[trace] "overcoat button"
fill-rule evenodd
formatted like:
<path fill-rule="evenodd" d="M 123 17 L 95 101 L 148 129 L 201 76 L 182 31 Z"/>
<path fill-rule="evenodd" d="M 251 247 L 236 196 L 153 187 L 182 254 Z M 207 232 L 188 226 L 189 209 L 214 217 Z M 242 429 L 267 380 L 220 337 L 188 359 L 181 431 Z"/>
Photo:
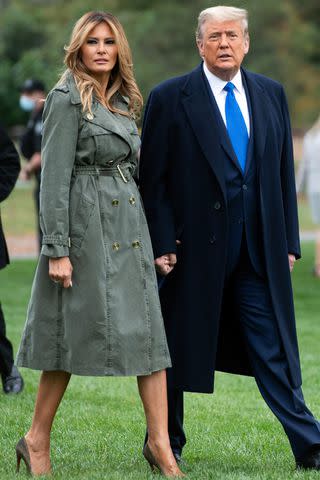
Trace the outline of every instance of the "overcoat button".
<path fill-rule="evenodd" d="M 118 242 L 114 242 L 112 246 L 112 247 L 114 251 L 118 251 L 120 248 L 120 244 Z"/>
<path fill-rule="evenodd" d="M 129 203 L 132 205 L 136 204 L 135 203 L 135 197 L 133 196 L 132 195 L 129 199 Z"/>
<path fill-rule="evenodd" d="M 247 190 L 248 188 L 246 184 L 243 184 L 242 188 L 243 190 Z"/>
<path fill-rule="evenodd" d="M 214 244 L 216 241 L 216 237 L 214 236 L 212 236 L 209 241 L 211 243 L 209 244 Z"/>
<path fill-rule="evenodd" d="M 119 204 L 119 200 L 117 199 L 113 199 L 112 202 L 112 206 L 118 206 Z"/>
<path fill-rule="evenodd" d="M 214 205 L 214 207 L 217 211 L 218 210 L 221 208 L 221 203 L 217 201 Z"/>
<path fill-rule="evenodd" d="M 136 241 L 132 242 L 132 247 L 135 248 L 139 248 L 140 246 L 140 242 L 139 241 Z"/>
<path fill-rule="evenodd" d="M 93 114 L 89 113 L 87 115 L 87 119 L 89 120 L 93 120 L 94 116 Z"/>

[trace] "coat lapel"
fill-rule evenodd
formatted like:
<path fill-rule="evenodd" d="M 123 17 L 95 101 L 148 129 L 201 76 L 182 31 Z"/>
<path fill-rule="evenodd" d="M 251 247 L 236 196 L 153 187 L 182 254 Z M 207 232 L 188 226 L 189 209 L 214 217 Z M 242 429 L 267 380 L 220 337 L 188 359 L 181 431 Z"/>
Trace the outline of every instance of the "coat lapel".
<path fill-rule="evenodd" d="M 127 142 L 132 150 L 133 143 L 132 142 L 131 133 L 136 133 L 136 127 L 134 122 L 130 118 L 118 114 L 114 114 L 94 99 L 92 106 L 92 114 L 88 112 L 82 112 L 82 114 L 84 121 L 93 124 L 108 133 L 112 133 L 117 135 Z M 68 85 L 70 93 L 71 101 L 74 104 L 81 104 L 80 94 L 71 75 L 68 79 Z M 121 109 L 126 110 L 127 108 L 127 101 L 119 94 L 116 102 L 116 106 Z"/>
<path fill-rule="evenodd" d="M 254 142 L 254 155 L 258 166 L 264 155 L 268 127 L 270 120 L 270 107 L 268 104 L 268 99 L 264 88 L 259 84 L 254 75 L 242 69 L 242 73 L 250 100 L 252 116 L 252 121 L 251 125 L 253 129 L 252 131 Z"/>
<path fill-rule="evenodd" d="M 198 140 L 201 149 L 209 164 L 217 178 L 226 200 L 225 182 L 223 162 L 222 156 L 219 154 L 221 139 L 220 141 L 221 125 L 217 124 L 219 121 L 214 113 L 202 74 L 202 64 L 190 74 L 182 90 L 183 95 L 182 102 L 184 108 L 191 126 Z"/>
<path fill-rule="evenodd" d="M 99 127 L 110 133 L 111 132 L 119 136 L 127 142 L 131 148 L 132 144 L 131 134 L 126 126 L 128 118 L 123 116 L 119 114 L 115 114 L 111 112 L 97 101 L 93 101 L 92 114 L 84 114 L 84 118 L 86 121 Z M 124 107 L 119 105 L 120 107 Z"/>

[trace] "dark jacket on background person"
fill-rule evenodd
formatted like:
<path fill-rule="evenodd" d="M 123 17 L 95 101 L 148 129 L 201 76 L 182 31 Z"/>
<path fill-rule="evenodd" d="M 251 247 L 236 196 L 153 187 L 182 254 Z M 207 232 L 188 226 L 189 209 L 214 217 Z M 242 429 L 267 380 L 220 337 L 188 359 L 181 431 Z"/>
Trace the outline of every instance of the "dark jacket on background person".
<path fill-rule="evenodd" d="M 0 203 L 8 197 L 15 185 L 20 169 L 20 163 L 19 156 L 11 140 L 1 125 L 0 128 Z M 5 267 L 9 262 L 9 258 L 1 221 L 1 214 L 0 217 L 0 269 Z"/>

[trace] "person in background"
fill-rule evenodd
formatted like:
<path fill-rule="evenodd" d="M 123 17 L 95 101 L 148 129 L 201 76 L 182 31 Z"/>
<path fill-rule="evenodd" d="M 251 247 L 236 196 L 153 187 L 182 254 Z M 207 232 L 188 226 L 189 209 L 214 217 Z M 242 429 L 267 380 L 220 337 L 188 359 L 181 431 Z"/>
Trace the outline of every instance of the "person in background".
<path fill-rule="evenodd" d="M 317 228 L 316 230 L 315 255 L 313 273 L 317 278 L 320 278 L 320 115 L 312 127 L 306 134 L 304 138 L 302 157 L 297 176 L 297 193 L 300 193 L 306 186 L 306 190 L 308 197 L 313 221 Z"/>
<path fill-rule="evenodd" d="M 156 268 L 166 279 L 159 292 L 173 367 L 168 370 L 169 398 L 169 431 L 172 448 L 178 460 L 186 440 L 183 428 L 183 391 L 212 393 L 214 385 L 214 371 L 219 370 L 240 374 L 253 375 L 265 401 L 281 423 L 289 439 L 297 467 L 320 469 L 320 425 L 304 403 L 290 272 L 300 255 L 300 247 L 291 132 L 289 114 L 284 89 L 278 82 L 242 68 L 242 62 L 249 49 L 248 16 L 246 10 L 228 6 L 217 6 L 202 11 L 199 16 L 196 40 L 202 63 L 190 73 L 166 81 L 152 89 L 146 108 L 143 126 L 140 165 L 140 186 L 154 250 Z"/>
<path fill-rule="evenodd" d="M 171 366 L 158 293 L 150 238 L 138 189 L 134 179 L 137 168 L 140 139 L 134 118 L 142 111 L 142 97 L 134 78 L 131 52 L 124 30 L 118 19 L 107 12 L 88 12 L 76 22 L 65 57 L 66 70 L 47 98 L 44 111 L 42 154 L 43 160 L 40 199 L 40 219 L 43 232 L 43 244 L 34 280 L 25 327 L 17 358 L 17 365 L 42 371 L 31 428 L 16 446 L 18 469 L 22 458 L 33 475 L 50 474 L 50 435 L 54 418 L 72 374 L 98 376 L 137 376 L 139 391 L 145 411 L 149 440 L 142 452 L 152 469 L 158 468 L 167 477 L 183 476 L 172 453 L 168 435 L 166 380 L 166 368 Z"/>
<path fill-rule="evenodd" d="M 23 379 L 14 363 L 13 348 L 11 343 L 6 336 L 6 326 L 3 311 L 0 302 L 0 371 L 2 382 L 3 390 L 5 394 L 17 394 L 22 391 L 24 384 Z M 19 156 L 11 140 L 2 126 L 0 126 L 0 203 L 4 201 L 9 195 L 14 187 L 20 170 L 20 163 Z M 1 220 L 1 211 L 0 214 L 0 269 L 4 268 L 9 262 L 9 258 Z"/>
<path fill-rule="evenodd" d="M 28 122 L 26 130 L 21 139 L 20 144 L 20 149 L 27 162 L 21 169 L 20 178 L 23 180 L 28 180 L 34 176 L 36 183 L 34 193 L 34 197 L 37 219 L 38 240 L 39 250 L 41 249 L 42 237 L 39 220 L 39 199 L 41 175 L 41 154 L 42 122 L 42 116 L 46 94 L 44 85 L 40 80 L 34 79 L 27 79 L 21 87 L 20 106 L 24 111 L 30 112 L 30 118 Z"/>

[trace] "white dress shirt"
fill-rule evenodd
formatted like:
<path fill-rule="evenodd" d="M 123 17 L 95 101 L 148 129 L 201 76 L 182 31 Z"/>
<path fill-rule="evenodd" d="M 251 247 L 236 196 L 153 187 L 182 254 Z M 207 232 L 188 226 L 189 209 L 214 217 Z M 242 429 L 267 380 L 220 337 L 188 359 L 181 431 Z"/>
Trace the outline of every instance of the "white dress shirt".
<path fill-rule="evenodd" d="M 217 104 L 221 114 L 223 120 L 226 126 L 225 104 L 227 93 L 224 89 L 225 85 L 229 82 L 223 80 L 211 73 L 204 62 L 203 65 L 203 69 Z M 247 100 L 245 90 L 243 84 L 240 69 L 235 76 L 231 81 L 235 85 L 234 94 L 244 119 L 248 132 L 248 136 L 250 136 L 250 120 Z"/>

